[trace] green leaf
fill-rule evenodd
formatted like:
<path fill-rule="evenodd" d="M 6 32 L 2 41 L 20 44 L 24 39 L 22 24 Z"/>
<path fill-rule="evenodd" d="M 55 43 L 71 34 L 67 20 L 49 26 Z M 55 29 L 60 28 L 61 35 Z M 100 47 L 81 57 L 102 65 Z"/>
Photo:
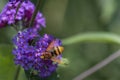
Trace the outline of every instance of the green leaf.
<path fill-rule="evenodd" d="M 0 79 L 3 80 L 13 80 L 13 79 L 15 72 L 15 65 L 14 67 L 12 52 L 11 54 L 13 46 L 9 45 L 2 45 L 4 44 L 0 45 Z"/>

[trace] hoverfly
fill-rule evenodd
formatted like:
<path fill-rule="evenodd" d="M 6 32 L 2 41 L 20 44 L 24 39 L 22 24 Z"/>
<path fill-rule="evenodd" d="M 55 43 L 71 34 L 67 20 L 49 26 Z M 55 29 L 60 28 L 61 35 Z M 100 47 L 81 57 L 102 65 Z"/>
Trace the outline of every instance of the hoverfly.
<path fill-rule="evenodd" d="M 62 55 L 62 53 L 64 49 L 64 47 L 60 46 L 55 46 L 56 42 L 56 40 L 55 40 L 51 41 L 51 42 L 48 46 L 46 50 L 44 51 L 40 57 L 41 59 L 48 60 L 52 60 L 52 61 L 60 64 L 61 62 L 61 60 L 57 58 L 61 53 Z"/>

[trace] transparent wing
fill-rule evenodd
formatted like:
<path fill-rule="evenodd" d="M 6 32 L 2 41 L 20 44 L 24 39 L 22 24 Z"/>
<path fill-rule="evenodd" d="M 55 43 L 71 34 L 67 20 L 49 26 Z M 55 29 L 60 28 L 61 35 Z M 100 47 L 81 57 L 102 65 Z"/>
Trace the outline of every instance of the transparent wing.
<path fill-rule="evenodd" d="M 49 45 L 46 50 L 46 51 L 50 51 L 54 49 L 55 40 L 53 40 Z"/>

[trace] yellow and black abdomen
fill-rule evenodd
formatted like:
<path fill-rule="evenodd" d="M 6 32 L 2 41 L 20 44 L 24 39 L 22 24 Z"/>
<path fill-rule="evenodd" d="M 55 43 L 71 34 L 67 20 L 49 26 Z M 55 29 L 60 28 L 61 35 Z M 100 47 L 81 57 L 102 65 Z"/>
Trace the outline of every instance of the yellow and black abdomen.
<path fill-rule="evenodd" d="M 61 54 L 62 54 L 62 53 L 64 49 L 62 46 L 57 46 L 59 47 L 54 47 L 54 55 L 57 56 Z"/>
<path fill-rule="evenodd" d="M 64 49 L 62 46 L 57 46 L 59 47 L 54 47 L 53 50 L 44 52 L 41 57 L 42 59 L 47 60 L 60 55 L 60 53 L 61 55 Z"/>

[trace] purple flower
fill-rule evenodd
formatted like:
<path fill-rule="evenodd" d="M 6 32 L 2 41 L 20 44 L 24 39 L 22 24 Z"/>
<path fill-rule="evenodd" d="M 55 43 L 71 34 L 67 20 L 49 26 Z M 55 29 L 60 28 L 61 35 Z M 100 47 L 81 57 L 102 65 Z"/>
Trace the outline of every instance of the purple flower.
<path fill-rule="evenodd" d="M 30 1 L 28 0 L 9 0 L 9 2 L 18 1 Z"/>
<path fill-rule="evenodd" d="M 13 38 L 13 42 L 15 46 L 14 50 L 13 51 L 13 55 L 16 57 L 14 58 L 15 64 L 22 66 L 25 70 L 35 69 L 34 70 L 38 71 L 38 75 L 41 77 L 45 77 L 50 76 L 55 70 L 56 72 L 56 70 L 58 63 L 54 63 L 53 65 L 53 61 L 51 59 L 45 60 L 41 58 L 42 53 L 45 52 L 49 44 L 54 40 L 55 40 L 55 42 L 54 46 L 61 46 L 61 41 L 58 39 L 54 38 L 54 37 L 47 34 L 46 33 L 43 37 L 39 36 L 37 32 L 32 29 L 25 29 L 24 31 L 20 32 Z M 61 55 L 60 55 L 55 58 L 61 59 Z"/>
<path fill-rule="evenodd" d="M 0 28 L 5 27 L 7 25 L 17 24 L 20 20 L 22 23 L 21 25 L 25 27 L 28 27 L 29 24 L 33 13 L 34 13 L 35 7 L 33 3 L 28 0 L 26 0 L 22 2 L 20 1 L 22 0 L 10 0 L 10 2 L 8 2 L 2 11 L 0 15 Z M 45 24 L 45 19 L 42 14 L 43 13 L 38 12 L 36 17 L 35 19 L 32 27 L 37 30 L 41 28 L 42 27 L 40 26 L 45 27 L 46 22 Z M 18 9 L 19 4 L 20 6 Z"/>

